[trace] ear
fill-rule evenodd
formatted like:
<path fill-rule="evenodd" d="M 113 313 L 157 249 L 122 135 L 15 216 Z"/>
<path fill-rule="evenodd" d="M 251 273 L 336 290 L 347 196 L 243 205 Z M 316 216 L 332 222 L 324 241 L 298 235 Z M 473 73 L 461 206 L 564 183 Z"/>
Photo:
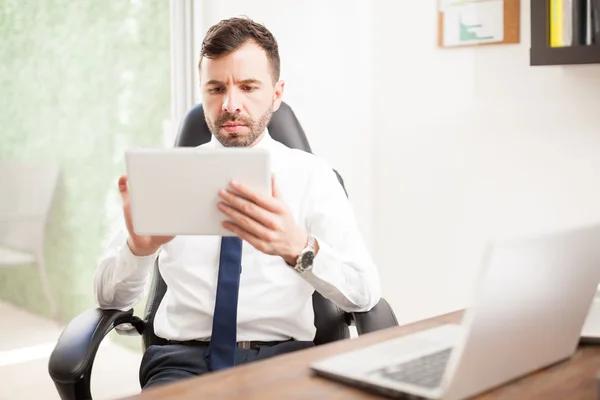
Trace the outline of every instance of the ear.
<path fill-rule="evenodd" d="M 273 97 L 273 112 L 274 112 L 278 110 L 282 102 L 285 83 L 282 79 L 275 84 L 275 91 Z"/>

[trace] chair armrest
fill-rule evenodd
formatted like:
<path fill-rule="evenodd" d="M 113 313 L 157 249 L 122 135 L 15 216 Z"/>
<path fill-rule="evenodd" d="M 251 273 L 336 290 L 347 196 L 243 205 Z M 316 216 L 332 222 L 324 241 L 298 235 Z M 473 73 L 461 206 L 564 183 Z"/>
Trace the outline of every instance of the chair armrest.
<path fill-rule="evenodd" d="M 113 310 L 105 310 L 97 308 L 87 310 L 75 317 L 66 327 L 59 338 L 49 360 L 49 373 L 54 382 L 69 383 L 74 383 L 81 380 L 83 376 L 90 373 L 96 353 L 104 337 L 116 326 L 123 323 L 129 323 L 141 331 L 141 320 L 133 315 L 133 309 L 127 311 Z"/>
<path fill-rule="evenodd" d="M 377 305 L 368 312 L 357 312 L 351 313 L 358 334 L 360 335 L 371 332 L 396 326 L 399 326 L 395 315 L 389 303 L 383 298 L 381 298 Z"/>

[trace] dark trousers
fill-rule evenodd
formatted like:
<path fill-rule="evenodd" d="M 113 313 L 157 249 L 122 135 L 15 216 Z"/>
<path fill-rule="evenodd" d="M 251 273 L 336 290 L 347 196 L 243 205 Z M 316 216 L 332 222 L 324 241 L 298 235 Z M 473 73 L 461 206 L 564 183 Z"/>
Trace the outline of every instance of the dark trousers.
<path fill-rule="evenodd" d="M 147 348 L 142 358 L 139 377 L 142 390 L 164 384 L 204 374 L 209 372 L 208 366 L 204 357 L 209 344 L 168 344 L 166 345 L 153 345 Z M 243 364 L 315 346 L 313 342 L 299 341 L 288 341 L 273 345 L 250 349 L 236 348 L 236 365 Z"/>

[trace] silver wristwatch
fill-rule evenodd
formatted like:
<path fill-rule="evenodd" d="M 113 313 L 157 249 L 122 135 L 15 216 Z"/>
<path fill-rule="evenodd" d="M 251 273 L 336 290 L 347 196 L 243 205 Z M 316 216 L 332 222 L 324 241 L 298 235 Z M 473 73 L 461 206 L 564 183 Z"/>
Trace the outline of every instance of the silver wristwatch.
<path fill-rule="evenodd" d="M 300 273 L 310 270 L 312 268 L 315 255 L 315 245 L 316 241 L 315 237 L 309 234 L 308 237 L 308 241 L 307 245 L 300 253 L 296 261 L 296 265 L 294 267 L 295 270 Z"/>

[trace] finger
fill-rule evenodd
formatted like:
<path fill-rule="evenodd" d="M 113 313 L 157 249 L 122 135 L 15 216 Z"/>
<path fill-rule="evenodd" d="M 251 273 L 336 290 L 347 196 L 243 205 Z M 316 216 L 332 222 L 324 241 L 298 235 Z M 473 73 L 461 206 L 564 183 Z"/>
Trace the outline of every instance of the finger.
<path fill-rule="evenodd" d="M 257 221 L 264 226 L 270 229 L 278 230 L 277 217 L 271 212 L 263 208 L 249 200 L 234 193 L 226 190 L 220 190 L 219 195 L 226 203 L 240 212 L 248 216 Z"/>
<path fill-rule="evenodd" d="M 273 172 L 271 179 L 272 189 L 272 193 L 273 197 L 278 199 L 282 199 L 282 195 L 276 182 L 276 178 L 274 173 Z"/>
<path fill-rule="evenodd" d="M 127 180 L 127 176 L 123 175 L 119 177 L 118 184 L 118 188 L 123 200 L 124 201 L 128 200 L 129 196 Z"/>
<path fill-rule="evenodd" d="M 260 223 L 227 204 L 223 203 L 219 203 L 218 206 L 219 210 L 229 217 L 234 223 L 255 236 L 261 239 L 266 240 L 271 240 L 272 236 L 271 231 Z"/>
<path fill-rule="evenodd" d="M 239 237 L 243 240 L 249 243 L 258 250 L 265 253 L 268 247 L 266 243 L 251 233 L 245 230 L 231 221 L 224 221 L 222 224 L 223 227 L 233 233 Z"/>
<path fill-rule="evenodd" d="M 121 192 L 125 190 L 127 190 L 127 179 L 126 175 L 123 175 L 119 177 L 118 182 L 119 191 Z"/>
<path fill-rule="evenodd" d="M 271 196 L 266 196 L 237 181 L 232 181 L 230 184 L 231 187 L 237 191 L 240 195 L 244 197 L 265 209 L 272 212 L 279 213 L 284 211 L 279 201 Z"/>

